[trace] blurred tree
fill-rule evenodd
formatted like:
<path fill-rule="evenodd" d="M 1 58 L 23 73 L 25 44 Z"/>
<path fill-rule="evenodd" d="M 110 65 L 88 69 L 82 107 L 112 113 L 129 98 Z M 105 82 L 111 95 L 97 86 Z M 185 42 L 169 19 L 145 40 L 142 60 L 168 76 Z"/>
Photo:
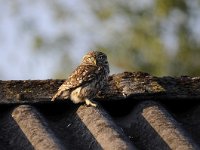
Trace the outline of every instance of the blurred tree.
<path fill-rule="evenodd" d="M 1 22 L 0 27 L 0 48 L 7 52 L 7 58 L 3 53 L 0 61 L 13 60 L 3 64 L 10 65 L 10 67 L 1 64 L 1 72 L 0 76 L 14 75 L 16 73 L 7 73 L 8 68 L 12 67 L 12 61 L 16 66 L 13 72 L 17 72 L 22 67 L 27 68 L 27 75 L 34 74 L 44 78 L 55 76 L 57 78 L 65 78 L 67 74 L 71 72 L 80 61 L 81 57 L 90 49 L 104 50 L 108 55 L 112 72 L 116 72 L 117 69 L 131 71 L 144 71 L 158 76 L 167 75 L 190 75 L 199 76 L 200 58 L 200 0 L 168 0 L 164 2 L 163 0 L 134 0 L 130 1 L 112 0 L 109 1 L 105 0 L 97 1 L 89 0 L 83 1 L 79 0 L 69 1 L 71 0 L 64 1 L 60 0 L 56 1 L 52 0 L 45 2 L 41 0 L 34 1 L 28 0 L 21 1 L 0 1 L 0 8 L 4 13 L 0 15 Z M 25 77 L 23 72 L 19 72 L 18 78 Z M 11 53 L 16 59 L 8 59 Z"/>
<path fill-rule="evenodd" d="M 200 44 L 196 41 L 196 38 L 192 32 L 192 29 L 195 24 L 191 25 L 191 18 L 194 18 L 200 15 L 200 12 L 196 12 L 200 7 L 199 1 L 195 0 L 190 1 L 184 0 L 169 0 L 164 2 L 161 0 L 154 0 L 150 3 L 143 3 L 146 1 L 142 1 L 140 6 L 136 0 L 127 2 L 128 1 L 107 1 L 105 0 L 93 2 L 89 0 L 91 8 L 99 20 L 105 23 L 109 21 L 113 22 L 113 29 L 117 26 L 114 22 L 119 18 L 118 25 L 122 29 L 113 31 L 112 27 L 108 33 L 112 35 L 110 39 L 103 43 L 96 43 L 96 46 L 109 53 L 110 59 L 113 64 L 121 68 L 131 71 L 136 71 L 141 70 L 156 75 L 199 75 L 200 73 L 199 66 L 200 68 Z"/>

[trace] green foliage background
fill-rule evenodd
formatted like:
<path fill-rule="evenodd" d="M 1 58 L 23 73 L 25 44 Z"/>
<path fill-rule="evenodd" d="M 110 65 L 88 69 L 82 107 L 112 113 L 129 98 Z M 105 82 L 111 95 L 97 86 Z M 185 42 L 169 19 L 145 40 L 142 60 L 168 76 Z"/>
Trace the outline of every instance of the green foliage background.
<path fill-rule="evenodd" d="M 133 0 L 129 1 L 113 0 L 100 0 L 102 1 L 87 0 L 83 1 L 79 0 L 70 1 L 54 0 L 45 1 L 39 0 L 35 1 L 29 0 L 24 0 L 20 1 L 12 1 L 0 2 L 0 7 L 5 14 L 0 14 L 0 20 L 4 23 L 3 28 L 0 24 L 0 49 L 6 47 L 12 49 L 7 54 L 8 59 L 2 58 L 2 62 L 0 66 L 0 77 L 5 79 L 38 78 L 66 78 L 79 63 L 82 56 L 89 50 L 100 50 L 105 52 L 108 56 L 111 68 L 111 73 L 115 73 L 125 71 L 142 71 L 158 76 L 179 76 L 183 75 L 200 76 L 200 0 Z M 13 68 L 13 64 L 15 70 L 6 71 L 9 68 Z M 6 41 L 8 46 L 1 47 Z M 9 44 L 6 40 L 6 38 L 11 39 Z M 15 72 L 19 72 L 16 78 Z M 23 72 L 17 71 L 21 69 Z M 10 30 L 10 32 L 5 31 Z"/>
<path fill-rule="evenodd" d="M 137 70 L 148 72 L 152 74 L 161 76 L 164 75 L 171 75 L 175 76 L 184 75 L 189 75 L 198 76 L 200 73 L 200 50 L 199 37 L 195 37 L 190 28 L 195 28 L 188 25 L 195 16 L 195 12 L 200 8 L 200 1 L 169 0 L 165 1 L 161 0 L 154 0 L 150 6 L 138 8 L 134 8 L 131 2 L 124 3 L 117 1 L 114 6 L 110 8 L 112 4 L 108 5 L 103 5 L 104 2 L 100 1 L 97 8 L 93 7 L 95 13 L 98 19 L 102 21 L 106 21 L 119 14 L 124 18 L 128 18 L 129 22 L 128 26 L 125 26 L 123 32 L 115 32 L 113 38 L 102 44 L 97 43 L 97 47 L 105 50 L 105 52 L 109 53 L 112 63 L 121 68 L 128 70 Z M 168 28 L 174 28 L 173 35 L 171 35 L 176 41 L 176 47 L 171 49 L 165 43 L 166 41 L 161 37 L 168 32 Z"/>

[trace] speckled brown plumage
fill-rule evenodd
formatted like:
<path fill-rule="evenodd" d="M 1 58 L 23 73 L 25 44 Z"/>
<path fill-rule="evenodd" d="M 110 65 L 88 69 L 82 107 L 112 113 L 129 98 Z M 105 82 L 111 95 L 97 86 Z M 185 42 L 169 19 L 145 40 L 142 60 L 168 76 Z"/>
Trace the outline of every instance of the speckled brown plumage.
<path fill-rule="evenodd" d="M 57 97 L 61 98 L 66 99 L 70 98 L 74 103 L 86 102 L 87 106 L 88 105 L 96 106 L 96 104 L 90 101 L 92 101 L 92 100 L 96 95 L 104 86 L 107 82 L 108 77 L 109 73 L 109 65 L 107 60 L 107 56 L 103 53 L 98 51 L 90 51 L 84 56 L 80 66 L 77 67 L 67 79 L 59 88 L 56 94 L 53 96 L 52 101 L 56 100 Z"/>

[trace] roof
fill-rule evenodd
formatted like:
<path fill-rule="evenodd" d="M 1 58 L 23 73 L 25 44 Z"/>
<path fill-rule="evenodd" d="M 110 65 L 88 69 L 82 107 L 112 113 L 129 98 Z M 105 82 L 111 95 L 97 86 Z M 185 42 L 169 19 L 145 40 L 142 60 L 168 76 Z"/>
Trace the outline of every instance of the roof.
<path fill-rule="evenodd" d="M 183 150 L 194 149 L 199 149 L 200 141 L 200 132 L 196 132 L 200 130 L 200 77 L 190 77 L 186 76 L 178 77 L 155 77 L 146 73 L 138 72 L 123 72 L 125 73 L 115 74 L 109 77 L 109 84 L 98 94 L 96 99 L 98 107 L 89 107 L 83 104 L 73 104 L 70 100 L 51 102 L 50 99 L 64 80 L 18 80 L 0 81 L 0 150 L 13 149 L 17 150 L 26 149 L 50 150 L 71 149 L 151 149 L 179 149 Z"/>

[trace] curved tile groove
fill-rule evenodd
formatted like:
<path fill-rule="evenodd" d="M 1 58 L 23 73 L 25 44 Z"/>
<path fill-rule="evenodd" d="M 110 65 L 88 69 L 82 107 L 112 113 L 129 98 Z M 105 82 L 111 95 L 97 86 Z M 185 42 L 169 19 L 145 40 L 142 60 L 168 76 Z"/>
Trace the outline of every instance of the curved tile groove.
<path fill-rule="evenodd" d="M 34 149 L 38 150 L 42 150 L 46 149 L 51 150 L 60 150 L 64 149 L 60 144 L 53 134 L 43 118 L 37 110 L 33 107 L 29 105 L 20 105 L 13 110 L 12 115 L 13 118 L 19 126 L 28 139 L 31 144 L 33 145 Z"/>
<path fill-rule="evenodd" d="M 131 124 L 131 136 L 133 136 L 133 140 L 137 141 L 137 145 L 141 145 L 146 149 L 169 149 L 176 150 L 178 149 L 183 150 L 192 150 L 199 149 L 199 148 L 192 140 L 188 134 L 184 131 L 180 125 L 167 111 L 167 110 L 157 103 L 152 101 L 147 101 L 139 104 L 140 105 L 135 108 L 132 118 L 133 120 Z"/>
<path fill-rule="evenodd" d="M 99 108 L 90 107 L 84 106 L 80 106 L 78 110 L 76 112 L 77 115 L 97 141 L 101 146 L 104 149 L 126 150 L 129 149 L 136 149 L 129 140 L 124 134 L 121 129 L 117 127 L 109 116 L 103 109 Z"/>

